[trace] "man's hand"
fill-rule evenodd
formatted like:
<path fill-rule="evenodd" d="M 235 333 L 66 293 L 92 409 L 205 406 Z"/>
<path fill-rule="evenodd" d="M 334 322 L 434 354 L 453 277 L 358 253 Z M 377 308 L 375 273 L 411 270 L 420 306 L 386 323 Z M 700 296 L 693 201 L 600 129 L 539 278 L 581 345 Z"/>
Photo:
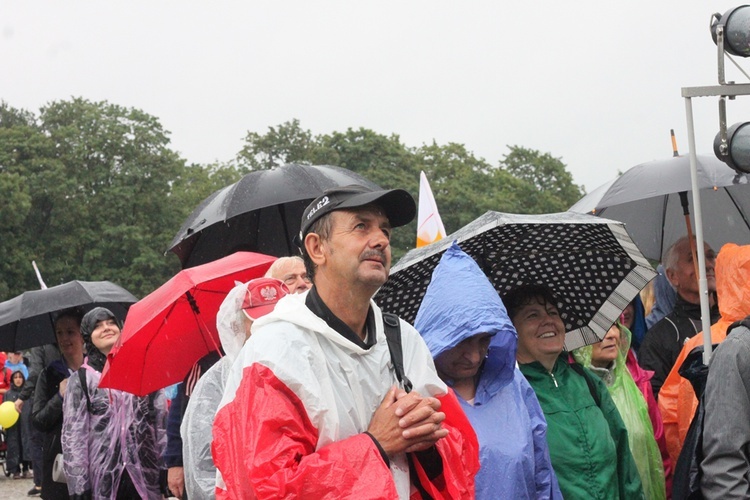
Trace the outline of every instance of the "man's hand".
<path fill-rule="evenodd" d="M 18 399 L 14 402 L 15 408 L 15 410 L 20 414 L 22 410 L 24 403 L 24 401 L 20 399 Z"/>
<path fill-rule="evenodd" d="M 402 452 L 410 452 L 423 450 L 432 446 L 440 439 L 448 435 L 448 431 L 440 426 L 446 415 L 439 411 L 440 403 L 437 399 L 430 397 L 424 398 L 414 391 L 408 394 L 394 387 L 387 394 L 373 416 L 368 431 L 378 442 L 386 453 L 390 457 Z"/>
<path fill-rule="evenodd" d="M 448 435 L 448 430 L 442 428 L 442 423 L 446 418 L 444 413 L 439 411 L 442 403 L 434 397 L 423 397 L 414 391 L 407 393 L 400 389 L 396 394 L 397 402 L 395 413 L 399 416 L 403 415 L 399 423 L 402 428 L 404 437 L 414 442 L 404 451 L 408 453 L 427 449 L 434 445 L 438 440 Z"/>
<path fill-rule="evenodd" d="M 184 467 L 169 467 L 167 474 L 167 479 L 168 487 L 171 492 L 175 497 L 180 499 L 183 498 L 184 492 Z"/>

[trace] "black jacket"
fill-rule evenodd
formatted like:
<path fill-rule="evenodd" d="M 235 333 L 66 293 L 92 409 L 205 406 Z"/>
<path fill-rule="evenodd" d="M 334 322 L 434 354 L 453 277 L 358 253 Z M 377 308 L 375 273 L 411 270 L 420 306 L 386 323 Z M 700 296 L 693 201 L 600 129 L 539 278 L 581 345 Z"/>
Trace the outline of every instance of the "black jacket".
<path fill-rule="evenodd" d="M 694 336 L 702 330 L 700 304 L 691 304 L 678 295 L 672 312 L 652 326 L 647 332 L 638 353 L 639 364 L 645 369 L 654 371 L 654 375 L 651 380 L 654 395 L 658 397 L 658 392 L 669 374 L 686 340 Z M 711 308 L 711 325 L 720 318 L 718 304 Z"/>
<path fill-rule="evenodd" d="M 42 499 L 68 499 L 67 485 L 63 483 L 57 483 L 52 480 L 52 465 L 57 454 L 62 453 L 61 436 L 63 417 L 63 401 L 59 394 L 59 387 L 61 382 L 68 377 L 68 370 L 63 360 L 57 360 L 48 365 L 40 374 L 37 380 L 32 411 L 32 424 L 39 430 L 43 432 L 43 456 Z"/>

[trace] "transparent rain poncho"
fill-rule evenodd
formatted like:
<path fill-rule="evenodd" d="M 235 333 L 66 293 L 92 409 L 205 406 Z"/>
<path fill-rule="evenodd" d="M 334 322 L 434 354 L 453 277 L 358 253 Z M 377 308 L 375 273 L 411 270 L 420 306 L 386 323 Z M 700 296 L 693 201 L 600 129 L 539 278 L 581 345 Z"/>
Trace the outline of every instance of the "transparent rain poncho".
<path fill-rule="evenodd" d="M 62 443 L 64 456 L 64 470 L 67 477 L 68 489 L 71 496 L 90 494 L 93 499 L 115 499 L 124 469 L 128 473 L 140 497 L 146 499 L 162 499 L 159 480 L 162 458 L 166 445 L 166 398 L 161 390 L 143 398 L 115 389 L 98 389 L 101 374 L 84 363 L 86 379 L 91 406 L 89 410 L 78 373 L 70 376 L 63 405 Z"/>
<path fill-rule="evenodd" d="M 230 369 L 246 340 L 245 324 L 242 306 L 247 288 L 246 284 L 239 284 L 231 290 L 221 305 L 217 317 L 217 327 L 225 356 L 208 370 L 200 379 L 193 390 L 181 426 L 181 434 L 183 442 L 183 462 L 185 478 L 185 491 L 191 500 L 215 498 L 216 470 L 211 453 L 212 429 L 214 418 L 222 397 Z"/>
<path fill-rule="evenodd" d="M 666 498 L 665 475 L 662 457 L 654 436 L 654 432 L 646 402 L 627 368 L 625 356 L 630 347 L 631 333 L 626 327 L 618 324 L 621 337 L 617 359 L 610 368 L 591 370 L 603 379 L 627 429 L 629 445 L 641 479 L 646 498 L 657 500 Z M 585 367 L 591 368 L 592 346 L 587 346 L 573 351 L 574 358 Z"/>

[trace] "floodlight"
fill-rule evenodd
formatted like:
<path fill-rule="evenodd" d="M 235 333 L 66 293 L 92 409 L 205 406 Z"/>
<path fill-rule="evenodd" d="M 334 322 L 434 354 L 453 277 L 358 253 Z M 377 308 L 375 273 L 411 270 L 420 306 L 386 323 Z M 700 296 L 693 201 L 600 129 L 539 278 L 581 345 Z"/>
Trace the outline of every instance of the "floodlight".
<path fill-rule="evenodd" d="M 714 141 L 714 151 L 718 159 L 724 162 L 733 169 L 740 173 L 750 173 L 750 122 L 743 122 L 734 124 L 726 130 L 726 138 L 722 141 L 722 132 L 718 133 Z"/>
<path fill-rule="evenodd" d="M 729 10 L 722 15 L 714 14 L 711 26 L 712 37 L 715 43 L 720 44 L 723 37 L 723 47 L 726 52 L 730 54 L 742 57 L 750 57 L 750 5 L 742 5 Z"/>

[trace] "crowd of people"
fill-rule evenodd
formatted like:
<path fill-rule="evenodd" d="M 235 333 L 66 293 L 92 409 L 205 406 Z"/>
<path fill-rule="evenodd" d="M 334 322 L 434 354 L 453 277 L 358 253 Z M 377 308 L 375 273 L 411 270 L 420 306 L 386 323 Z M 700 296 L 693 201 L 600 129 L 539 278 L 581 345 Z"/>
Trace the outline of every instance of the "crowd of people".
<path fill-rule="evenodd" d="M 278 258 L 264 277 L 238 284 L 228 293 L 216 317 L 222 351 L 198 361 L 169 402 L 163 389 L 142 397 L 98 386 L 108 353 L 120 337 L 122 324 L 108 308 L 60 310 L 55 319 L 56 345 L 33 348 L 25 363 L 20 353 L 9 353 L 0 392 L 20 411 L 22 425 L 7 430 L 8 466 L 15 478 L 33 474 L 35 485 L 29 494 L 48 499 L 191 498 L 471 498 L 672 499 L 673 483 L 686 481 L 674 468 L 692 448 L 683 446 L 698 408 L 705 414 L 698 487 L 706 498 L 750 498 L 750 392 L 746 386 L 750 370 L 750 311 L 750 248 L 727 243 L 718 255 L 706 244 L 706 267 L 712 310 L 712 340 L 719 345 L 703 392 L 679 375 L 684 361 L 702 341 L 694 239 L 681 238 L 667 250 L 651 292 L 633 300 L 599 343 L 567 352 L 560 300 L 545 283 L 518 286 L 500 296 L 477 263 L 455 243 L 445 251 L 433 273 L 413 325 L 381 310 L 372 298 L 389 277 L 391 231 L 412 221 L 417 205 L 406 191 L 349 186 L 328 191 L 304 210 L 299 237 L 301 257 Z"/>

